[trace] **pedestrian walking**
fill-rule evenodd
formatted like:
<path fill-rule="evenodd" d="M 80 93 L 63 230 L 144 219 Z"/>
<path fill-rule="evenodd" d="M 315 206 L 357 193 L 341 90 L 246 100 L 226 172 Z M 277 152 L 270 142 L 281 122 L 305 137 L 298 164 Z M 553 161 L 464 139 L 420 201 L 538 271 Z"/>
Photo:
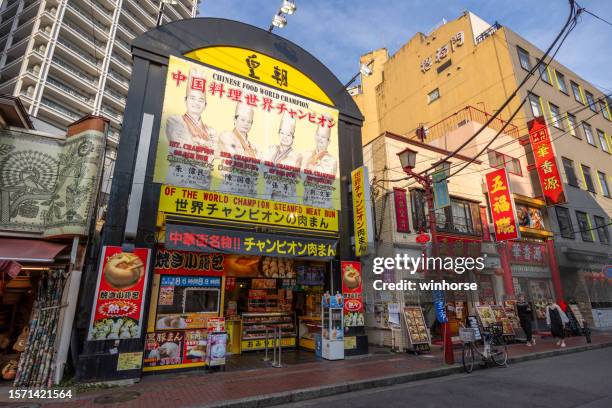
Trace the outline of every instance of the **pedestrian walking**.
<path fill-rule="evenodd" d="M 569 322 L 568 317 L 558 304 L 553 302 L 549 302 L 546 308 L 546 321 L 551 330 L 553 337 L 559 339 L 556 344 L 563 348 L 567 346 L 566 345 L 564 339 L 565 335 L 564 330 L 565 324 Z"/>
<path fill-rule="evenodd" d="M 525 299 L 525 295 L 519 295 L 517 305 L 517 311 L 521 327 L 525 333 L 527 341 L 526 344 L 529 348 L 530 347 L 535 345 L 535 340 L 532 335 L 532 327 L 533 311 L 531 306 Z"/>

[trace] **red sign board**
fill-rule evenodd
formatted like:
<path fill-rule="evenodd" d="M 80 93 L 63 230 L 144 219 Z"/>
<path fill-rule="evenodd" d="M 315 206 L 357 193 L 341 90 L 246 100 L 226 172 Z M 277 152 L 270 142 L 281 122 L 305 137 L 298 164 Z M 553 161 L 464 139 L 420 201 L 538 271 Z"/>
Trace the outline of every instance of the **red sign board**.
<path fill-rule="evenodd" d="M 515 241 L 507 243 L 509 244 L 511 263 L 521 264 L 542 265 L 547 265 L 547 247 L 545 244 L 533 242 L 520 242 Z"/>
<path fill-rule="evenodd" d="M 397 228 L 397 232 L 408 233 L 409 231 L 409 226 L 408 213 L 406 191 L 405 189 L 398 188 L 394 188 L 394 195 L 395 211 Z"/>
<path fill-rule="evenodd" d="M 121 247 L 111 246 L 103 246 L 98 276 L 96 296 L 94 300 L 94 310 L 89 330 L 88 340 L 97 340 L 139 338 L 142 324 L 143 304 L 145 293 L 150 254 L 150 250 L 145 248 L 137 248 L 132 252 L 124 252 Z"/>
<path fill-rule="evenodd" d="M 483 237 L 483 241 L 487 241 L 485 242 L 491 241 L 491 237 L 488 224 L 486 207 L 479 207 L 480 211 L 482 226 Z"/>
<path fill-rule="evenodd" d="M 563 186 L 555 158 L 548 130 L 543 117 L 538 117 L 528 123 L 530 139 L 536 167 L 538 172 L 540 183 L 547 205 L 554 205 L 561 204 L 566 202 Z"/>
<path fill-rule="evenodd" d="M 489 202 L 497 241 L 511 240 L 519 238 L 519 231 L 517 223 L 517 219 L 510 190 L 506 168 L 500 168 L 485 175 L 488 193 Z"/>
<path fill-rule="evenodd" d="M 345 327 L 364 326 L 364 319 L 363 317 L 364 309 L 362 297 L 362 271 L 360 262 L 341 261 L 342 290 L 344 299 L 344 307 Z"/>
<path fill-rule="evenodd" d="M 443 234 L 439 233 L 436 238 L 437 244 L 437 255 L 444 257 L 480 257 L 482 250 L 482 243 L 481 239 L 476 239 Z"/>

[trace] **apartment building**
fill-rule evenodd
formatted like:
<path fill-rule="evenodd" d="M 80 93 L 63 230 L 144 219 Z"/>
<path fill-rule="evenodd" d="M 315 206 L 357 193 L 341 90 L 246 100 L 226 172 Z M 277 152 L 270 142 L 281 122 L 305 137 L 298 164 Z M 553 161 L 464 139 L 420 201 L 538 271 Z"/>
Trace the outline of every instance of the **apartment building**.
<path fill-rule="evenodd" d="M 547 69 L 539 69 L 540 80 L 531 91 L 535 78 L 519 91 L 519 95 L 501 113 L 501 118 L 509 118 L 523 99 L 528 99 L 511 123 L 518 128 L 515 146 L 509 154 L 499 156 L 489 150 L 479 158 L 494 167 L 498 165 L 510 166 L 520 157 L 526 157 L 526 165 L 520 167 L 520 176 L 532 183 L 534 195 L 531 199 L 541 200 L 542 193 L 528 138 L 528 122 L 537 116 L 544 116 L 552 138 L 558 166 L 561 170 L 567 203 L 548 209 L 548 223 L 552 232 L 566 300 L 574 298 L 590 313 L 592 307 L 594 324 L 601 326 L 612 326 L 612 289 L 602 269 L 612 263 L 612 249 L 610 242 L 612 167 L 612 127 L 610 99 L 595 86 L 554 59 Z M 490 113 L 500 107 L 544 53 L 525 38 L 498 23 L 489 24 L 471 12 L 465 12 L 461 16 L 434 29 L 428 34 L 418 33 L 392 56 L 383 48 L 361 56 L 361 63 L 371 63 L 375 73 L 369 77 L 362 77 L 360 86 L 353 90 L 354 99 L 366 117 L 362 134 L 364 146 L 385 131 L 411 138 L 421 137 L 425 142 L 429 142 L 454 129 L 464 126 L 465 122 L 444 120 L 471 106 Z"/>
<path fill-rule="evenodd" d="M 0 6 L 0 93 L 19 97 L 39 130 L 60 134 L 64 132 L 67 125 L 88 114 L 101 115 L 110 119 L 105 175 L 102 188 L 105 193 L 109 192 L 116 152 L 131 75 L 131 43 L 134 38 L 155 27 L 159 8 L 159 0 L 5 0 Z M 197 16 L 199 0 L 180 0 L 174 5 L 165 5 L 163 23 Z"/>

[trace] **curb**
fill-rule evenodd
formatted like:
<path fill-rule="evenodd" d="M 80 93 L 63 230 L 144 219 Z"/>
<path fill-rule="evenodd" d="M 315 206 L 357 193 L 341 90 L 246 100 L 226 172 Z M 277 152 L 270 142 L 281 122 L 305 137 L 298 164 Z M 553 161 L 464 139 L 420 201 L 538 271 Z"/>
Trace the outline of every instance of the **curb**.
<path fill-rule="evenodd" d="M 461 364 L 430 370 L 420 371 L 397 375 L 393 375 L 342 383 L 321 387 L 316 387 L 246 398 L 199 406 L 203 408 L 232 408 L 236 407 L 247 408 L 260 408 L 326 397 L 366 389 L 384 387 L 408 383 L 421 380 L 441 377 L 464 372 Z M 545 351 L 508 358 L 508 363 L 517 363 L 598 349 L 612 347 L 612 342 L 593 344 L 563 349 Z"/>

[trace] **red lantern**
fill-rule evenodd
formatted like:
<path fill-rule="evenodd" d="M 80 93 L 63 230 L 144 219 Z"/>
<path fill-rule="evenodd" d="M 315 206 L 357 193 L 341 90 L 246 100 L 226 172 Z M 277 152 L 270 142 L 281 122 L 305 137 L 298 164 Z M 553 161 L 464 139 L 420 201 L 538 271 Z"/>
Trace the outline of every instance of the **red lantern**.
<path fill-rule="evenodd" d="M 430 238 L 431 237 L 427 234 L 421 233 L 423 234 L 418 234 L 416 238 L 416 242 L 423 244 L 429 242 Z"/>

